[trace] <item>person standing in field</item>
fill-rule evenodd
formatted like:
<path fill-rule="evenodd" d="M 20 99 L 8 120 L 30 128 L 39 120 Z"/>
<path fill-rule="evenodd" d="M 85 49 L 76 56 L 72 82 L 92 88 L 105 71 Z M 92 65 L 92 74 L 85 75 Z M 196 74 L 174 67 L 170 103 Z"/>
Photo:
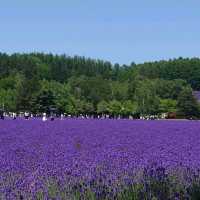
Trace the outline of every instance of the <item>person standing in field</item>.
<path fill-rule="evenodd" d="M 0 110 L 0 119 L 3 120 L 4 120 L 4 112 L 1 108 Z"/>
<path fill-rule="evenodd" d="M 64 114 L 61 114 L 61 120 L 65 119 L 64 118 Z"/>
<path fill-rule="evenodd" d="M 26 112 L 24 114 L 25 119 L 28 120 L 29 118 L 29 114 L 30 113 Z"/>
<path fill-rule="evenodd" d="M 42 121 L 47 121 L 46 113 L 43 113 Z"/>
<path fill-rule="evenodd" d="M 17 116 L 16 113 L 13 112 L 12 115 L 13 120 L 15 120 Z"/>

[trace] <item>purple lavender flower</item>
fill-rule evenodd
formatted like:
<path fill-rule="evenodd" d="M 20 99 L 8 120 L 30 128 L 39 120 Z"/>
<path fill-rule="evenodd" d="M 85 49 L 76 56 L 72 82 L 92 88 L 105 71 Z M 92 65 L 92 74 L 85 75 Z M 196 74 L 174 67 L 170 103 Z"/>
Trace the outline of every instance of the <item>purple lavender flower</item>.
<path fill-rule="evenodd" d="M 166 175 L 168 171 L 176 169 L 180 167 L 189 168 L 193 170 L 198 170 L 200 163 L 200 133 L 199 135 L 200 125 L 199 121 L 162 121 L 118 120 L 91 120 L 75 119 L 48 121 L 44 123 L 38 119 L 26 121 L 17 119 L 16 121 L 8 120 L 0 121 L 0 193 L 18 193 L 29 192 L 34 194 L 38 191 L 45 190 L 45 185 L 48 179 L 57 180 L 59 184 L 69 188 L 78 183 L 82 182 L 89 186 L 93 187 L 99 195 L 108 189 L 104 186 L 118 188 L 123 183 L 131 184 L 131 178 L 136 172 L 149 167 L 157 169 L 159 176 L 156 178 L 160 179 Z M 103 186 L 101 189 L 97 188 L 97 183 Z M 154 176 L 154 171 L 146 171 Z M 85 191 L 82 187 L 80 191 Z M 136 180 L 141 178 L 137 176 Z"/>

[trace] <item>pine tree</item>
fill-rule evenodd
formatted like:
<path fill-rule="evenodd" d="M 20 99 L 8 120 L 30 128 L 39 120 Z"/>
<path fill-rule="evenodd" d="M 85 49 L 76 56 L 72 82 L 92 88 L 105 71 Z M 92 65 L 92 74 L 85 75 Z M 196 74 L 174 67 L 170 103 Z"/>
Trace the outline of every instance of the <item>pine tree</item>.
<path fill-rule="evenodd" d="M 178 112 L 180 116 L 188 118 L 196 118 L 200 117 L 200 109 L 199 105 L 197 101 L 193 95 L 192 93 L 192 89 L 189 87 L 187 87 L 183 89 L 178 98 Z"/>

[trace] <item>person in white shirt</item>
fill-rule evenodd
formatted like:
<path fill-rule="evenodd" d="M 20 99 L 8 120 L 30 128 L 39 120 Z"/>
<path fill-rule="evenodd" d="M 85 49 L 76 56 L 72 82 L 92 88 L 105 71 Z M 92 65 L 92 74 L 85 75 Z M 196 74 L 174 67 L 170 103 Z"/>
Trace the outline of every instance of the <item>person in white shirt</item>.
<path fill-rule="evenodd" d="M 16 113 L 13 112 L 12 115 L 13 120 L 15 120 L 17 116 Z"/>
<path fill-rule="evenodd" d="M 30 113 L 26 112 L 24 114 L 25 119 L 28 120 L 29 118 L 29 114 Z"/>
<path fill-rule="evenodd" d="M 61 115 L 61 120 L 65 119 L 64 118 L 64 115 L 62 113 Z"/>
<path fill-rule="evenodd" d="M 42 121 L 47 121 L 46 113 L 43 113 Z"/>

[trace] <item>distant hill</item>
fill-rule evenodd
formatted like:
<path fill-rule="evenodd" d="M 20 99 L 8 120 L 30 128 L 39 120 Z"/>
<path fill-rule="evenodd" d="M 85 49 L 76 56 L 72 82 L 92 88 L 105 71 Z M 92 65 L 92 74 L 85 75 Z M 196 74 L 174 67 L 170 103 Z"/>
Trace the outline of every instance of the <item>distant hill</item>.
<path fill-rule="evenodd" d="M 54 80 L 62 83 L 68 81 L 72 77 L 78 77 L 82 76 L 91 77 L 100 77 L 107 80 L 127 81 L 133 79 L 133 76 L 139 75 L 144 78 L 151 79 L 159 79 L 170 80 L 181 79 L 186 81 L 195 90 L 200 90 L 200 58 L 181 58 L 176 59 L 164 60 L 152 62 L 147 62 L 140 64 L 136 64 L 133 62 L 129 65 L 125 65 L 113 64 L 108 61 L 99 60 L 77 56 L 72 57 L 65 55 L 58 55 L 38 53 L 22 54 L 15 54 L 9 55 L 5 53 L 0 53 L 0 79 L 8 76 L 17 72 L 24 73 L 28 66 L 36 66 L 39 73 L 39 79 Z"/>
<path fill-rule="evenodd" d="M 82 114 L 104 114 L 108 113 L 115 116 L 121 115 L 125 116 L 132 115 L 136 116 L 143 115 L 151 115 L 169 112 L 179 112 L 181 116 L 186 117 L 199 116 L 200 112 L 196 114 L 197 106 L 192 97 L 192 91 L 200 91 L 200 58 L 180 58 L 166 61 L 146 62 L 142 64 L 135 64 L 134 62 L 129 65 L 112 64 L 112 62 L 76 56 L 72 57 L 65 55 L 58 55 L 39 53 L 21 54 L 17 53 L 10 55 L 4 53 L 0 53 L 0 108 L 2 107 L 9 111 L 30 111 L 34 113 L 50 112 L 53 107 L 60 113 L 67 113 L 75 115 Z M 196 94 L 199 100 L 199 93 L 195 92 L 195 96 Z M 190 105 L 188 109 L 188 101 Z"/>

